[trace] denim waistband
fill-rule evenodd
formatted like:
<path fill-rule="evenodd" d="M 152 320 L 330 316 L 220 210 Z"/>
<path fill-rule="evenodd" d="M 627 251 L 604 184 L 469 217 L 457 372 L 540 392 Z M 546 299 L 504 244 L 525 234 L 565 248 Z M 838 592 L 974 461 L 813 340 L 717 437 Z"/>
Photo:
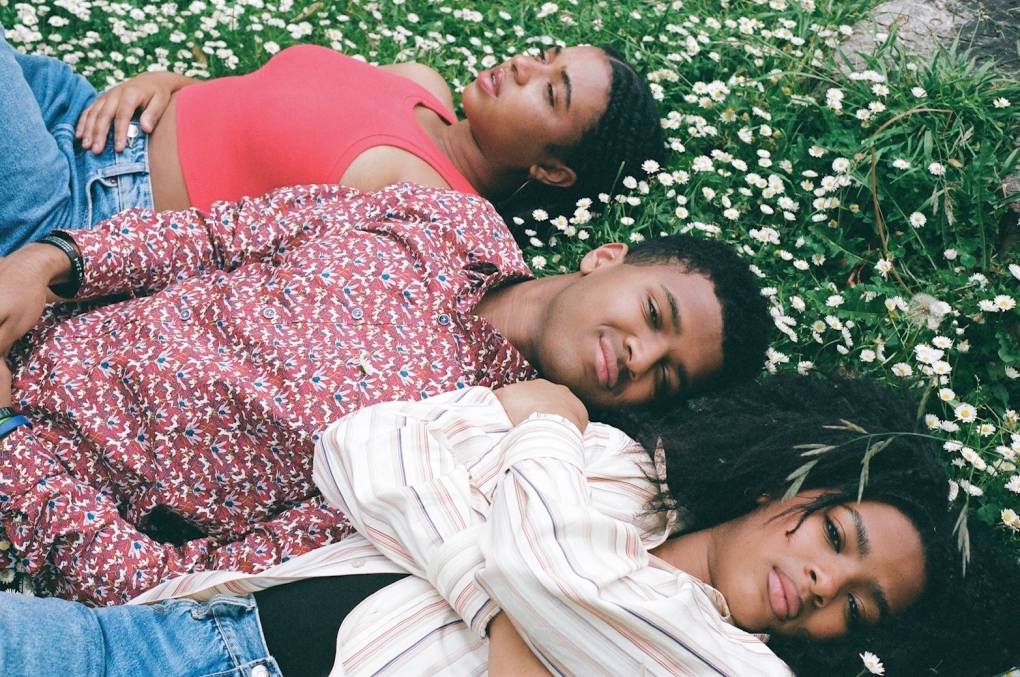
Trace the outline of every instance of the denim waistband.
<path fill-rule="evenodd" d="M 99 156 L 76 145 L 75 156 L 78 181 L 82 191 L 79 202 L 81 215 L 80 228 L 88 229 L 124 210 L 139 207 L 152 209 L 153 199 L 148 157 L 149 135 L 142 131 L 136 119 L 129 124 L 128 141 L 123 151 L 114 151 L 113 129 L 109 134 L 107 145 Z"/>

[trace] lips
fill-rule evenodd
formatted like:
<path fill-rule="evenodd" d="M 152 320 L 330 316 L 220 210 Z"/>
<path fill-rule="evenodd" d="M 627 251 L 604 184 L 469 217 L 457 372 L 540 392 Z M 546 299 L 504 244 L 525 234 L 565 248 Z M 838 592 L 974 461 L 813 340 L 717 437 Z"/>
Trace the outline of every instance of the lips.
<path fill-rule="evenodd" d="M 780 570 L 772 568 L 768 576 L 768 595 L 770 605 L 774 614 L 781 619 L 788 620 L 796 617 L 800 611 L 801 601 L 792 580 Z"/>
<path fill-rule="evenodd" d="M 480 88 L 491 96 L 498 97 L 501 90 L 504 75 L 502 68 L 495 68 L 490 70 L 482 72 L 477 79 Z"/>
<path fill-rule="evenodd" d="M 604 335 L 600 335 L 598 341 L 596 353 L 596 370 L 599 381 L 603 386 L 610 390 L 614 388 L 618 382 L 619 371 L 616 354 L 612 346 L 608 340 Z"/>

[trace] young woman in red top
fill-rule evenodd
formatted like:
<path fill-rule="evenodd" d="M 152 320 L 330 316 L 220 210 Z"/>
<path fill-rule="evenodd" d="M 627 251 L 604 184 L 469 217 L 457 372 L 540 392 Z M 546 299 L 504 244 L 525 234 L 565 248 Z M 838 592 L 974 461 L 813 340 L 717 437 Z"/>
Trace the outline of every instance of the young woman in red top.
<path fill-rule="evenodd" d="M 306 45 L 287 48 L 254 73 L 199 82 L 173 73 L 144 73 L 97 97 L 87 97 L 75 120 L 73 146 L 65 155 L 118 155 L 146 146 L 147 156 L 130 157 L 134 165 L 147 166 L 152 198 L 135 205 L 127 198 L 113 208 L 144 206 L 159 209 L 208 208 L 212 201 L 261 194 L 278 187 L 304 183 L 339 183 L 370 192 L 401 180 L 477 193 L 494 202 L 507 218 L 541 207 L 551 212 L 572 212 L 577 198 L 608 192 L 626 174 L 636 175 L 647 158 L 661 160 L 663 145 L 659 114 L 646 81 L 609 47 L 551 48 L 532 55 L 519 55 L 479 75 L 462 93 L 463 120 L 454 117 L 452 93 L 443 78 L 429 67 L 413 63 L 372 66 L 322 47 Z M 15 54 L 48 124 L 46 93 L 37 85 L 35 71 L 67 67 L 52 60 Z M 92 177 L 77 177 L 87 192 L 118 181 L 120 168 L 103 168 Z M 36 237 L 55 227 L 88 227 L 108 216 L 89 206 L 90 223 L 68 223 L 67 217 L 33 231 Z"/>

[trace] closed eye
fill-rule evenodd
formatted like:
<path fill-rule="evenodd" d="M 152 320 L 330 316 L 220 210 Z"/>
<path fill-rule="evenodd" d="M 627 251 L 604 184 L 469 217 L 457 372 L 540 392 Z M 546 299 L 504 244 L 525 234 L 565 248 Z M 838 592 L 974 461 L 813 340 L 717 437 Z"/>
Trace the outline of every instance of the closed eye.
<path fill-rule="evenodd" d="M 547 83 L 547 96 L 550 106 L 555 107 L 555 100 L 554 91 L 551 83 Z"/>

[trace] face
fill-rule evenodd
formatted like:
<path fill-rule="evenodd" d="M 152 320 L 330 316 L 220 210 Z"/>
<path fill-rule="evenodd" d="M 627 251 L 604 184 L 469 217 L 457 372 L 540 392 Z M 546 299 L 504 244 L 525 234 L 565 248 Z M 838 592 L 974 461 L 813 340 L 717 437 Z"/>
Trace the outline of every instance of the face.
<path fill-rule="evenodd" d="M 545 378 L 569 387 L 586 405 L 604 407 L 641 405 L 685 394 L 706 381 L 722 364 L 722 310 L 711 281 L 701 274 L 684 272 L 678 264 L 636 265 L 625 263 L 626 246 L 618 243 L 603 246 L 586 254 L 580 273 L 548 302 L 532 358 Z"/>
<path fill-rule="evenodd" d="M 604 51 L 594 47 L 550 48 L 536 55 L 518 55 L 503 64 L 481 73 L 463 92 L 462 105 L 473 135 L 483 154 L 493 164 L 513 169 L 524 169 L 557 162 L 549 153 L 549 146 L 571 147 L 578 143 L 583 133 L 598 121 L 606 107 L 611 83 L 611 69 Z"/>
<path fill-rule="evenodd" d="M 837 637 L 906 609 L 921 596 L 925 583 L 924 555 L 919 532 L 902 512 L 888 504 L 865 501 L 841 505 L 813 513 L 797 528 L 800 513 L 783 514 L 794 502 L 773 502 L 748 515 L 720 526 L 709 560 L 710 581 L 726 598 L 736 624 L 746 630 L 805 636 L 821 640 Z M 819 493 L 806 491 L 794 499 L 808 501 Z"/>

